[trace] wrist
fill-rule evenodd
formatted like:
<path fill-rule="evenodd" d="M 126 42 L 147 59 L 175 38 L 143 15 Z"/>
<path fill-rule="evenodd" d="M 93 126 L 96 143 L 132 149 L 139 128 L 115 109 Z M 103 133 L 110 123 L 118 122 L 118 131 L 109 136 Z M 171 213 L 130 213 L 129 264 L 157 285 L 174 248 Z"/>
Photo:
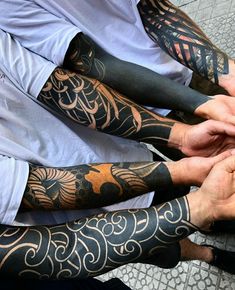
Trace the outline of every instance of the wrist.
<path fill-rule="evenodd" d="M 208 95 L 208 99 L 204 100 L 206 101 L 200 105 L 195 109 L 194 113 L 195 115 L 205 119 L 210 119 L 211 114 L 210 111 L 210 103 L 214 101 L 214 98 L 209 96 Z"/>
<path fill-rule="evenodd" d="M 167 162 L 166 165 L 169 171 L 172 181 L 173 184 L 176 185 L 189 185 L 194 184 L 193 181 L 193 176 L 191 176 L 191 172 L 187 162 L 188 158 L 184 158 L 180 160 L 175 162 Z"/>
<path fill-rule="evenodd" d="M 189 208 L 190 216 L 190 222 L 197 227 L 202 230 L 207 230 L 215 220 L 213 216 L 213 208 L 211 205 L 210 201 L 207 197 L 205 193 L 203 193 L 199 188 L 197 191 L 191 192 L 187 195 L 188 204 Z"/>
<path fill-rule="evenodd" d="M 172 128 L 171 131 L 168 142 L 168 147 L 170 147 L 182 151 L 182 146 L 183 148 L 185 136 L 188 131 L 191 127 L 192 126 L 181 123 L 177 122 L 179 123 L 175 123 Z"/>
<path fill-rule="evenodd" d="M 235 74 L 235 60 L 229 59 L 228 64 L 229 70 L 228 74 L 221 74 L 219 77 L 219 85 L 229 92 L 230 90 L 231 82 L 234 82 Z"/>

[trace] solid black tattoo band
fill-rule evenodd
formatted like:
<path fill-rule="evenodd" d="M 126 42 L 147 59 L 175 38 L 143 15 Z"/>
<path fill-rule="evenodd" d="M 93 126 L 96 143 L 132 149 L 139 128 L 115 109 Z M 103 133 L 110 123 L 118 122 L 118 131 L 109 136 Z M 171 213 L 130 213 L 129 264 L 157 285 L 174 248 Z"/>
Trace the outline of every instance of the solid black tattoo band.
<path fill-rule="evenodd" d="M 199 74 L 204 77 L 217 83 L 219 82 L 218 77 L 222 74 L 228 74 L 229 71 L 228 66 L 228 56 L 215 46 L 197 26 L 185 13 L 180 10 L 167 0 L 141 0 L 138 5 L 139 11 L 144 25 L 147 32 L 153 40 L 157 42 L 160 47 L 175 59 Z"/>
<path fill-rule="evenodd" d="M 140 104 L 183 111 L 193 113 L 196 108 L 208 100 L 208 97 L 185 86 L 179 84 L 144 67 L 118 59 L 107 53 L 88 37 L 79 32 L 72 41 L 65 57 L 64 66 L 70 69 L 99 80 L 131 99 Z"/>
<path fill-rule="evenodd" d="M 0 226 L 0 275 L 36 279 L 80 279 L 101 274 L 130 262 L 137 262 L 156 254 L 162 247 L 167 248 L 169 244 L 177 242 L 197 230 L 190 222 L 190 214 L 186 197 L 162 204 L 160 207 L 152 207 L 147 209 L 133 210 L 127 210 L 116 212 L 111 212 L 65 224 L 49 227 L 44 226 L 26 227 L 14 227 Z"/>

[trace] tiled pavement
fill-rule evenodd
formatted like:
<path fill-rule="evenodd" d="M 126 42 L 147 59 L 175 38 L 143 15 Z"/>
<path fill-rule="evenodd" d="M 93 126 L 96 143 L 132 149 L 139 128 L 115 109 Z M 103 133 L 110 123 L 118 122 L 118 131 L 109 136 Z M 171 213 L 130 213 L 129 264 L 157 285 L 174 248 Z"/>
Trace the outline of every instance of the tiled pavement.
<path fill-rule="evenodd" d="M 208 266 L 206 263 L 196 262 L 185 263 L 185 261 L 172 270 L 163 270 L 151 265 L 135 264 L 130 264 L 103 275 L 100 279 L 105 280 L 115 276 L 119 277 L 129 286 L 134 290 L 152 290 L 150 289 L 162 290 L 235 290 L 235 276 L 232 276 L 213 267 Z M 226 51 L 231 57 L 235 57 L 235 0 L 174 0 L 173 2 L 189 14 L 203 29 L 206 33 L 218 46 Z M 204 243 L 215 245 L 223 248 L 235 250 L 235 237 L 231 236 L 215 236 L 207 237 L 198 233 L 191 236 L 192 240 L 199 244 Z"/>
<path fill-rule="evenodd" d="M 214 43 L 227 52 L 230 56 L 235 57 L 235 0 L 174 0 L 172 2 L 180 7 L 191 17 L 195 20 Z"/>

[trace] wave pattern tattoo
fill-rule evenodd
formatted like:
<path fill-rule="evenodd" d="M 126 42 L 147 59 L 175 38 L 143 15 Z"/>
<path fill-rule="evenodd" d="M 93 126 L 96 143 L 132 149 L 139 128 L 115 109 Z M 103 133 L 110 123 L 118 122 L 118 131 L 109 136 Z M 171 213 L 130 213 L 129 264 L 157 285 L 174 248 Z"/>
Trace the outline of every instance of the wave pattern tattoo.
<path fill-rule="evenodd" d="M 228 74 L 229 70 L 228 65 L 228 56 L 215 46 L 202 31 L 188 16 L 169 1 L 165 0 L 141 0 L 138 5 L 139 10 L 145 29 L 152 39 L 157 42 L 160 47 L 175 59 L 202 76 L 217 83 L 219 82 L 218 77 L 222 74 Z"/>
<path fill-rule="evenodd" d="M 24 193 L 21 209 L 27 210 L 32 209 L 50 210 L 57 209 L 83 209 L 100 207 L 127 200 L 128 199 L 157 189 L 163 186 L 171 186 L 172 182 L 170 173 L 166 165 L 160 162 L 139 162 L 135 163 L 120 163 L 98 164 L 90 164 L 64 168 L 46 168 L 30 164 L 30 171 L 26 189 Z"/>
<path fill-rule="evenodd" d="M 127 210 L 102 214 L 61 225 L 49 227 L 43 226 L 17 228 L 4 226 L 0 226 L 0 275 L 4 275 L 17 276 L 22 278 L 45 279 L 77 279 L 95 276 L 130 262 L 137 262 L 152 256 L 164 247 L 167 248 L 169 244 L 175 243 L 198 229 L 190 223 L 190 214 L 186 197 L 162 204 L 160 207 L 152 207 L 147 209 L 135 210 Z"/>
<path fill-rule="evenodd" d="M 169 120 L 157 115 L 134 103 L 130 100 L 124 97 L 117 92 L 99 82 L 99 81 L 58 68 L 56 68 L 40 93 L 38 100 L 45 104 L 55 111 L 64 114 L 75 122 L 93 129 L 96 129 L 106 133 L 144 142 L 154 144 L 167 144 L 174 121 Z"/>

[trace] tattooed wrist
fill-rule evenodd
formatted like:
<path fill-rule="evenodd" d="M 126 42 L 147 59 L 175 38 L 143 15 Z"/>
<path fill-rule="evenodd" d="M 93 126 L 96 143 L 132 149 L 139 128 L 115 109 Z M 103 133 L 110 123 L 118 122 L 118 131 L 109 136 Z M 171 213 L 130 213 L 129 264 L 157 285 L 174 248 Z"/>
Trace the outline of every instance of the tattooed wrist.
<path fill-rule="evenodd" d="M 95 276 L 130 262 L 137 262 L 158 252 L 158 250 L 182 239 L 197 230 L 190 222 L 190 214 L 187 199 L 184 197 L 164 204 L 158 207 L 153 207 L 148 209 L 134 210 L 128 210 L 117 212 L 111 212 L 92 217 L 87 218 L 71 223 L 49 227 L 40 226 L 36 227 L 14 228 L 0 225 L 0 274 L 5 276 L 7 275 L 16 276 L 24 278 L 45 279 L 65 279 L 72 278 L 76 279 L 85 278 L 89 276 Z"/>
<path fill-rule="evenodd" d="M 219 75 L 224 74 L 228 74 L 229 70 L 228 65 L 228 56 L 219 49 L 211 42 L 197 25 L 183 12 L 166 0 L 141 0 L 138 5 L 139 11 L 144 25 L 147 32 L 153 40 L 157 42 L 162 49 L 175 59 L 202 76 L 217 83 L 219 82 Z"/>
<path fill-rule="evenodd" d="M 160 187 L 172 187 L 172 182 L 170 172 L 165 164 L 160 162 L 138 162 L 134 163 L 120 163 L 98 164 L 90 164 L 64 168 L 47 168 L 30 164 L 30 171 L 26 189 L 24 193 L 21 210 L 28 209 L 40 209 L 44 210 L 63 209 L 81 209 L 101 207 L 123 201 L 148 192 L 157 190 Z"/>

